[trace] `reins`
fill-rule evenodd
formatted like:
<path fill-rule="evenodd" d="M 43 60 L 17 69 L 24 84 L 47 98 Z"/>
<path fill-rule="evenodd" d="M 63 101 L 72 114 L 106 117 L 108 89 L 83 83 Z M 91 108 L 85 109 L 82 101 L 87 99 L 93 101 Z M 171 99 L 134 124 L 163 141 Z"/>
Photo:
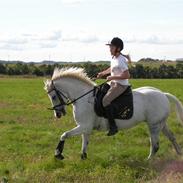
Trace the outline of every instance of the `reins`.
<path fill-rule="evenodd" d="M 60 101 L 60 104 L 57 105 L 51 108 L 46 108 L 49 110 L 54 110 L 58 107 L 65 106 L 67 105 L 68 106 L 76 102 L 77 101 L 90 93 L 95 91 L 96 89 L 97 88 L 108 82 L 109 81 L 106 81 L 99 85 L 92 87 L 94 88 L 88 91 L 82 95 L 73 100 L 69 101 L 71 100 L 64 94 L 56 88 L 52 80 L 52 84 L 54 87 L 51 91 L 47 92 L 49 93 L 53 91 L 55 91 L 57 94 Z M 68 101 L 66 102 L 64 101 L 61 96 L 62 96 Z"/>

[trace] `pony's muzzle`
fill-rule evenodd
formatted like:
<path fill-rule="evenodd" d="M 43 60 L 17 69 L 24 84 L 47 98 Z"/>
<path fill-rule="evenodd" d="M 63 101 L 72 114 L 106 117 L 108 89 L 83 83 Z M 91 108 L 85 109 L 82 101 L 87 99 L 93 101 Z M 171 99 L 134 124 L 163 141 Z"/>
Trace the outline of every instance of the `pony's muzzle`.
<path fill-rule="evenodd" d="M 62 113 L 60 112 L 56 112 L 56 116 L 57 118 L 61 118 L 62 117 Z"/>
<path fill-rule="evenodd" d="M 61 117 L 66 115 L 66 112 L 64 106 L 62 109 L 57 111 L 56 109 L 55 114 L 55 115 L 57 118 L 61 118 Z"/>

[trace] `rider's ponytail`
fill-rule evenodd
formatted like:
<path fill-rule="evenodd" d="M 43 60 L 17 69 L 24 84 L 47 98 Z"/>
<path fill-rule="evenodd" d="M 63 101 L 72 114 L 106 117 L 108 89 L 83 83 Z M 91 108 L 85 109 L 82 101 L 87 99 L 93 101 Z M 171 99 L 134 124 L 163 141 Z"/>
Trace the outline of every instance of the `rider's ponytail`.
<path fill-rule="evenodd" d="M 130 54 L 124 55 L 126 54 L 122 54 L 128 61 L 129 65 L 130 64 L 132 63 L 131 59 Z"/>

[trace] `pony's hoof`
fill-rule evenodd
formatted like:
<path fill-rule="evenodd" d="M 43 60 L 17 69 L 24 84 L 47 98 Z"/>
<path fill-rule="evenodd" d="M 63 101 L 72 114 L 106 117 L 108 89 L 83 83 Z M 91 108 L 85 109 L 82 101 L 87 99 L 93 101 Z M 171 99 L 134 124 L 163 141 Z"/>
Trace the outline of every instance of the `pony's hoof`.
<path fill-rule="evenodd" d="M 59 160 L 63 160 L 64 158 L 65 157 L 61 154 L 57 154 L 59 155 L 55 155 L 55 158 Z"/>
<path fill-rule="evenodd" d="M 87 153 L 83 153 L 82 155 L 81 153 L 81 159 L 83 160 L 87 159 Z"/>

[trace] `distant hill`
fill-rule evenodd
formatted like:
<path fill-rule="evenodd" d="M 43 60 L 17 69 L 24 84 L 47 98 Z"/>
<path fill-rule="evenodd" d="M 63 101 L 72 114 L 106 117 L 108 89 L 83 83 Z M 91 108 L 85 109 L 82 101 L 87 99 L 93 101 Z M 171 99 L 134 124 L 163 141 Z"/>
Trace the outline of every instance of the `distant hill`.
<path fill-rule="evenodd" d="M 182 61 L 183 63 L 183 58 L 177 58 L 176 61 Z"/>
<path fill-rule="evenodd" d="M 33 62 L 35 61 L 30 62 L 26 62 L 17 60 L 13 61 L 0 60 L 0 63 L 5 64 L 13 64 L 22 63 L 30 65 L 28 64 L 41 65 L 54 65 L 56 64 L 67 65 L 71 64 L 72 65 L 76 64 L 77 65 L 79 64 L 90 63 L 98 65 L 109 65 L 110 63 L 110 61 L 94 61 L 96 62 L 86 61 L 71 62 L 61 61 L 53 61 L 45 60 L 38 62 Z M 136 62 L 133 62 L 134 65 L 138 64 L 142 64 L 144 66 L 154 67 L 158 67 L 163 64 L 168 65 L 170 65 L 175 66 L 177 62 L 183 61 L 183 58 L 176 59 L 176 61 L 168 60 L 163 60 L 148 58 L 143 58 Z"/>
<path fill-rule="evenodd" d="M 144 66 L 154 67 L 158 67 L 163 64 L 167 65 L 171 65 L 175 66 L 177 62 L 176 61 L 168 60 L 163 60 L 148 58 L 143 58 L 138 61 L 139 62 L 134 62 L 134 64 L 142 64 Z"/>
<path fill-rule="evenodd" d="M 5 64 L 12 64 L 21 63 L 25 63 L 22 61 L 15 61 L 17 60 L 12 61 L 0 60 L 0 63 Z"/>
<path fill-rule="evenodd" d="M 43 65 L 43 64 L 48 65 L 61 64 L 63 65 L 68 64 L 66 65 L 71 64 L 82 64 L 88 62 L 96 64 L 108 64 L 111 62 L 109 61 L 95 61 L 97 62 L 85 61 L 86 62 L 82 61 L 74 62 L 58 61 L 51 61 L 45 60 L 38 62 L 32 62 L 34 61 L 28 62 L 14 60 L 10 61 L 2 60 L 0 60 L 0 63 L 5 64 L 14 64 L 21 63 L 28 64 Z"/>

